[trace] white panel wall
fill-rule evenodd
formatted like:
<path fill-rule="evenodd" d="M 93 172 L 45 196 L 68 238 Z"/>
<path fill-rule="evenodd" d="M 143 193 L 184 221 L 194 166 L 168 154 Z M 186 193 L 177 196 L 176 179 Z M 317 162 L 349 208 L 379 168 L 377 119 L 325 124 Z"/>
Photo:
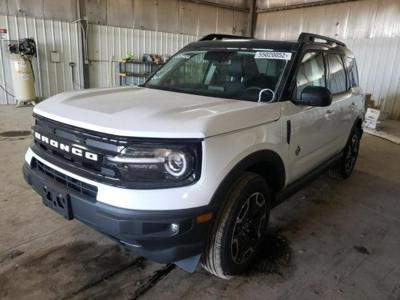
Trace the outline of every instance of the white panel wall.
<path fill-rule="evenodd" d="M 144 53 L 153 53 L 171 55 L 187 44 L 206 34 L 212 33 L 247 34 L 247 13 L 237 9 L 227 9 L 176 0 L 128 0 L 108 1 L 87 0 L 87 11 L 89 19 L 88 46 L 88 57 L 90 64 L 90 87 L 106 87 L 119 85 L 117 61 L 131 52 L 139 59 Z M 36 41 L 38 49 L 38 57 L 33 59 L 33 66 L 36 78 L 36 93 L 39 98 L 45 98 L 63 91 L 78 89 L 83 86 L 81 53 L 81 30 L 76 20 L 76 0 L 43 2 L 43 0 L 35 0 L 33 4 L 25 1 L 7 0 L 8 5 L 0 5 L 0 28 L 6 28 L 9 32 L 9 39 L 14 40 L 31 37 Z M 16 101 L 10 94 L 14 94 L 11 78 L 8 47 L 8 41 L 0 41 L 0 85 L 10 93 L 0 89 L 0 104 L 12 104 Z M 60 52 L 61 63 L 50 62 L 50 54 L 52 50 Z M 242 7 L 248 7 L 248 0 L 222 1 Z M 73 75 L 70 63 L 75 63 Z M 65 20 L 56 22 L 53 17 Z M 44 6 L 46 11 L 36 9 Z M 57 7 L 63 8 L 57 11 Z"/>
<path fill-rule="evenodd" d="M 35 84 L 36 94 L 39 98 L 43 99 L 60 92 L 79 89 L 83 87 L 82 68 L 82 62 L 80 56 L 81 39 L 80 30 L 77 23 L 56 21 L 23 17 L 0 16 L 0 28 L 7 28 L 9 32 L 9 39 L 14 40 L 30 37 L 34 38 L 37 44 L 38 56 L 33 59 L 33 67 L 36 80 Z M 88 59 L 90 63 L 90 87 L 94 88 L 119 86 L 118 67 L 118 61 L 129 53 L 133 53 L 137 59 L 141 59 L 144 53 L 155 53 L 163 55 L 171 55 L 187 44 L 198 39 L 197 36 L 183 34 L 152 31 L 100 25 L 94 25 L 90 24 L 88 32 Z M 0 43 L 0 84 L 8 93 L 0 88 L 0 104 L 13 104 L 17 101 L 11 95 L 15 95 L 12 83 L 8 46 L 9 40 Z M 61 63 L 54 63 L 50 61 L 50 52 L 55 50 L 60 52 Z M 73 80 L 72 73 L 71 62 L 75 63 Z M 142 83 L 144 80 L 136 80 L 136 84 Z M 137 68 L 138 72 L 145 71 Z"/>
<path fill-rule="evenodd" d="M 35 76 L 35 83 L 36 95 L 40 98 L 46 98 L 50 96 L 61 92 L 75 89 L 79 89 L 82 84 L 81 71 L 81 62 L 79 54 L 79 48 L 81 43 L 80 32 L 76 23 L 21 17 L 0 16 L 0 28 L 7 28 L 9 33 L 9 40 L 15 40 L 31 37 L 36 41 L 38 56 L 34 58 L 32 62 Z M 11 76 L 8 46 L 9 42 L 8 40 L 0 40 L 0 85 L 4 88 L 11 94 L 15 94 L 12 83 Z M 15 103 L 15 99 L 0 88 L 0 104 L 11 104 Z M 50 62 L 50 51 L 57 51 L 60 53 L 61 63 L 54 63 Z M 72 82 L 72 70 L 69 65 L 70 61 L 76 64 L 74 72 L 75 82 Z"/>
<path fill-rule="evenodd" d="M 360 77 L 360 84 L 363 88 L 365 92 L 372 94 L 375 101 L 382 105 L 382 111 L 390 112 L 393 119 L 400 119 L 400 36 L 393 38 L 356 39 L 345 41 L 347 45 L 354 53 L 357 59 L 358 66 Z"/>
<path fill-rule="evenodd" d="M 257 24 L 255 34 L 258 38 L 276 39 L 280 40 L 285 39 L 297 39 L 299 33 L 303 31 L 317 33 L 341 39 L 351 39 L 400 36 L 400 0 L 363 0 L 331 5 L 324 5 L 320 6 L 267 13 L 261 13 L 257 15 Z"/>
<path fill-rule="evenodd" d="M 118 61 L 129 53 L 133 53 L 136 59 L 141 59 L 144 53 L 153 53 L 163 55 L 171 55 L 189 43 L 198 39 L 196 36 L 182 34 L 161 32 L 99 25 L 89 25 L 89 50 L 90 72 L 90 87 L 110 87 L 119 85 L 118 68 Z M 135 82 L 137 84 L 142 83 L 143 80 Z M 145 71 L 137 69 L 136 71 Z"/>

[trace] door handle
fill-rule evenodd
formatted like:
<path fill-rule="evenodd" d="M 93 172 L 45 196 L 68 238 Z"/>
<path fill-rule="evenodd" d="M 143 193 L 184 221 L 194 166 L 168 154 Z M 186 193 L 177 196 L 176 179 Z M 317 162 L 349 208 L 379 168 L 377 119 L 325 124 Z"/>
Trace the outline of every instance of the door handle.
<path fill-rule="evenodd" d="M 326 119 L 330 119 L 330 118 L 334 113 L 336 111 L 328 109 L 324 114 L 324 116 Z"/>

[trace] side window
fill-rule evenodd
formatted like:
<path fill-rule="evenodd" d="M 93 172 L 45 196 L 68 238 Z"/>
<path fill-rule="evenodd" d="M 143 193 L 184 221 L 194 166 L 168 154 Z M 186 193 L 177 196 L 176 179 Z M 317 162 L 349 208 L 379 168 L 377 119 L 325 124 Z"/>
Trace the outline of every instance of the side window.
<path fill-rule="evenodd" d="M 358 72 L 356 63 L 355 58 L 347 57 L 345 57 L 345 62 L 348 73 L 349 85 L 351 87 L 358 87 L 359 85 Z"/>
<path fill-rule="evenodd" d="M 304 55 L 296 76 L 296 93 L 297 99 L 301 99 L 300 98 L 301 93 L 305 87 L 310 86 L 319 86 L 326 87 L 326 81 L 325 68 L 323 54 L 320 52 L 309 52 Z"/>
<path fill-rule="evenodd" d="M 328 87 L 330 90 L 332 94 L 340 93 L 345 91 L 347 90 L 346 79 L 346 74 L 341 57 L 340 55 L 333 54 L 329 54 L 327 55 L 327 59 L 329 66 L 329 72 Z"/>

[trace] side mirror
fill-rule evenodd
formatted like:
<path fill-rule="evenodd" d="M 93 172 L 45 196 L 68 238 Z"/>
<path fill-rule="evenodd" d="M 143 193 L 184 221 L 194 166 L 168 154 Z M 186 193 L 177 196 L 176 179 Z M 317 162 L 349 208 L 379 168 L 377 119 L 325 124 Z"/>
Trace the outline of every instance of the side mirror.
<path fill-rule="evenodd" d="M 330 91 L 326 87 L 312 86 L 306 86 L 301 93 L 300 98 L 299 100 L 296 100 L 296 104 L 311 106 L 325 107 L 330 105 L 332 101 L 332 95 Z"/>

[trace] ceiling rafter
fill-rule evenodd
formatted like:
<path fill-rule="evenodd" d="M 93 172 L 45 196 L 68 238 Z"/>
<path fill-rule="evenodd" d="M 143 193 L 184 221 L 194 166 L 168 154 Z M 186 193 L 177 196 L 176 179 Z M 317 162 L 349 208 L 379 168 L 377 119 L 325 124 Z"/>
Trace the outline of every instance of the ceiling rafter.
<path fill-rule="evenodd" d="M 322 1 L 311 2 L 296 4 L 281 6 L 274 7 L 262 9 L 257 9 L 257 13 L 266 13 L 280 11 L 296 9 L 305 8 L 328 5 L 336 4 L 350 2 L 361 1 L 363 0 L 320 0 Z"/>

